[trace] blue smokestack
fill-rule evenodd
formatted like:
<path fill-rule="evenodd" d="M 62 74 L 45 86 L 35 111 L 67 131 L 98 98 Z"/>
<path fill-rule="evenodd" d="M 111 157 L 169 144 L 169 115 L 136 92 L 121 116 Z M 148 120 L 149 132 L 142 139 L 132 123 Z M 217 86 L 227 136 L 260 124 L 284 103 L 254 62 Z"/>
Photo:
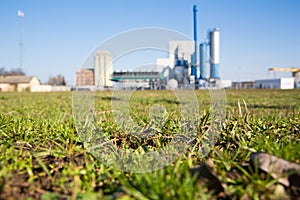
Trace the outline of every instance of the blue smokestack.
<path fill-rule="evenodd" d="M 206 66 L 206 43 L 201 43 L 200 46 L 200 79 L 205 80 L 209 77 L 207 77 Z"/>
<path fill-rule="evenodd" d="M 192 75 L 196 76 L 195 77 L 195 80 L 199 79 L 197 77 L 197 59 L 198 53 L 197 32 L 197 7 L 195 4 L 193 7 L 193 14 L 194 30 L 194 35 L 195 51 L 193 56 L 192 67 Z"/>

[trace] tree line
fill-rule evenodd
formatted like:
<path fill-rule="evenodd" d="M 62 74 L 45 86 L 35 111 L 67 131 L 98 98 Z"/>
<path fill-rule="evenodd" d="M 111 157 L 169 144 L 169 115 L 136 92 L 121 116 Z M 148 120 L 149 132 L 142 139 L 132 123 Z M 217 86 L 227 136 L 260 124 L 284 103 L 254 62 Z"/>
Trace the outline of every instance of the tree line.
<path fill-rule="evenodd" d="M 19 68 L 15 69 L 7 70 L 3 67 L 1 68 L 0 69 L 0 76 L 10 76 L 21 75 L 25 75 L 25 74 L 22 69 Z"/>
<path fill-rule="evenodd" d="M 13 76 L 26 75 L 26 74 L 23 70 L 19 68 L 15 69 L 12 69 L 8 70 L 3 67 L 1 67 L 0 70 L 0 76 Z M 55 76 L 50 76 L 47 83 L 45 84 L 58 86 L 65 85 L 66 85 L 66 81 L 64 76 L 61 74 L 59 74 Z"/>

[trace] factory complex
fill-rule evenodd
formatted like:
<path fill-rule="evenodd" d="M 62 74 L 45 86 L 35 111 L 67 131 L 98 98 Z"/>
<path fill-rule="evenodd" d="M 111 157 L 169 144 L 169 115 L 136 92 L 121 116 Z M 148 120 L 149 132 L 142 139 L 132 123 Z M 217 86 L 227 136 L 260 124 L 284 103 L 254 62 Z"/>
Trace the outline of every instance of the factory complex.
<path fill-rule="evenodd" d="M 76 86 L 73 90 L 108 90 L 112 89 L 121 90 L 141 90 L 184 89 L 228 88 L 239 89 L 262 88 L 269 89 L 273 88 L 284 89 L 292 89 L 300 86 L 298 76 L 300 69 L 296 68 L 270 68 L 269 71 L 287 71 L 292 72 L 294 78 L 267 79 L 248 82 L 233 82 L 229 80 L 222 80 L 219 73 L 220 61 L 220 30 L 217 28 L 212 28 L 208 30 L 206 40 L 198 44 L 197 36 L 197 7 L 193 6 L 193 14 L 194 36 L 193 40 L 170 40 L 168 46 L 168 58 L 156 58 L 156 64 L 145 66 L 130 70 L 113 70 L 114 59 L 108 50 L 102 49 L 95 52 L 93 67 L 80 69 L 76 73 Z"/>
<path fill-rule="evenodd" d="M 221 81 L 218 70 L 219 66 L 219 57 L 220 33 L 218 29 L 215 28 L 210 31 L 208 42 L 200 44 L 200 52 L 199 57 L 200 63 L 198 65 L 196 41 L 191 40 L 169 41 L 168 58 L 157 58 L 155 66 L 144 66 L 143 69 L 131 70 L 117 70 L 113 71 L 113 60 L 108 51 L 97 51 L 94 57 L 94 68 L 81 69 L 76 72 L 76 87 L 79 89 L 87 88 L 94 89 L 108 89 L 112 88 L 117 89 L 148 89 L 152 90 L 163 89 L 180 89 L 199 88 L 203 87 L 214 86 L 217 84 L 222 84 L 226 87 L 229 87 L 228 81 Z"/>
<path fill-rule="evenodd" d="M 221 34 L 219 28 L 212 28 L 208 29 L 205 40 L 198 43 L 197 32 L 197 6 L 193 5 L 193 39 L 170 40 L 166 41 L 165 49 L 168 54 L 159 58 L 155 58 L 151 64 L 145 64 L 142 66 L 129 66 L 131 69 L 120 68 L 114 69 L 115 62 L 118 58 L 114 58 L 108 49 L 99 49 L 93 53 L 92 58 L 88 64 L 76 71 L 76 82 L 74 86 L 51 85 L 44 85 L 39 81 L 37 77 L 21 75 L 15 76 L 0 75 L 0 92 L 13 91 L 47 92 L 56 91 L 86 90 L 90 91 L 113 90 L 167 90 L 196 89 L 221 88 L 242 89 L 287 89 L 300 88 L 300 82 L 299 78 L 300 68 L 292 67 L 270 67 L 268 71 L 279 72 L 289 72 L 293 76 L 289 78 L 282 78 L 266 79 L 251 81 L 233 82 L 230 80 L 222 80 L 220 73 L 220 52 Z M 146 37 L 142 33 L 142 37 Z"/>
<path fill-rule="evenodd" d="M 230 87 L 231 85 L 230 81 L 221 81 L 219 72 L 220 52 L 220 33 L 219 29 L 215 28 L 209 30 L 207 39 L 199 45 L 197 39 L 197 8 L 195 5 L 193 9 L 194 35 L 194 40 L 177 40 L 169 41 L 168 58 L 157 58 L 155 67 L 136 70 L 117 70 L 113 71 L 113 59 L 110 55 L 110 52 L 104 49 L 96 52 L 94 56 L 94 68 L 81 69 L 76 72 L 76 89 L 80 90 L 81 89 L 100 90 L 105 89 L 148 89 L 152 90 L 165 89 L 189 89 L 213 87 L 219 86 L 224 87 Z M 198 49 L 200 50 L 198 54 Z"/>

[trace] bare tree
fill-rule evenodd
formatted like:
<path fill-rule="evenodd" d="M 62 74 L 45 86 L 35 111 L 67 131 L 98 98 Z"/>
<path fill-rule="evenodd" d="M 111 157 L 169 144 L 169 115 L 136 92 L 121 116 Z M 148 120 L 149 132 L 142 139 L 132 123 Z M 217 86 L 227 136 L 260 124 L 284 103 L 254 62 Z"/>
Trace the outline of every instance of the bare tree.
<path fill-rule="evenodd" d="M 25 74 L 21 68 L 14 69 L 8 70 L 10 71 L 6 70 L 3 66 L 1 69 L 0 67 L 0 75 L 3 76 L 10 76 L 21 75 L 25 75 Z"/>
<path fill-rule="evenodd" d="M 66 83 L 65 79 L 63 75 L 60 74 L 56 76 L 50 76 L 48 82 L 49 85 L 55 85 L 57 86 L 66 85 Z"/>
<path fill-rule="evenodd" d="M 3 76 L 5 73 L 5 69 L 6 68 L 2 67 L 0 69 L 0 76 Z"/>

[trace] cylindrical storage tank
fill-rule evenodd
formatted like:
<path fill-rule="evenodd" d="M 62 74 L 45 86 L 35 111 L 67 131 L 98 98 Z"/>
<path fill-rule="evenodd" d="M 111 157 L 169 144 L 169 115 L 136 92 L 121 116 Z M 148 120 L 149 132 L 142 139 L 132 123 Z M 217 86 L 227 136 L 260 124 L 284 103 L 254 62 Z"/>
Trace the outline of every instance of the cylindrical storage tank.
<path fill-rule="evenodd" d="M 210 78 L 215 79 L 220 79 L 219 72 L 220 54 L 220 31 L 216 28 L 215 28 L 210 32 L 209 36 L 210 34 Z"/>
<path fill-rule="evenodd" d="M 175 77 L 178 82 L 179 83 L 183 83 L 185 79 L 187 79 L 188 74 L 187 76 L 186 69 L 188 68 L 188 64 L 187 60 L 178 60 L 177 59 L 176 64 L 174 68 Z"/>
<path fill-rule="evenodd" d="M 208 79 L 206 67 L 206 45 L 207 47 L 206 43 L 201 43 L 200 46 L 200 79 L 204 80 Z"/>
<path fill-rule="evenodd" d="M 197 79 L 197 68 L 196 67 L 192 65 L 191 68 L 191 76 L 194 76 L 196 81 Z"/>
<path fill-rule="evenodd" d="M 174 71 L 175 73 L 175 77 L 178 82 L 178 83 L 182 83 L 184 78 L 184 68 L 185 70 L 184 66 L 175 66 Z"/>

